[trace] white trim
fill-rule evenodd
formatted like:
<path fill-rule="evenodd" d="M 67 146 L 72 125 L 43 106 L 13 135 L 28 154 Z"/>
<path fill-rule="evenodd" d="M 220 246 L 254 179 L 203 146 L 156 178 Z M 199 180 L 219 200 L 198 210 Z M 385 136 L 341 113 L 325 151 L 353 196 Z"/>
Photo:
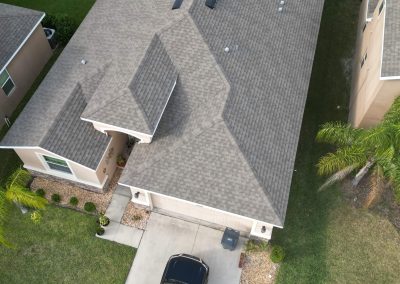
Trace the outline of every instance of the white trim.
<path fill-rule="evenodd" d="M 139 143 L 150 143 L 153 136 L 148 134 L 143 133 L 115 126 L 105 123 L 81 117 L 80 117 L 83 121 L 92 122 L 90 123 L 97 124 L 101 124 L 98 126 L 103 126 L 105 127 L 102 127 L 103 132 L 94 126 L 94 128 L 98 130 L 103 133 L 106 133 L 106 131 L 116 131 L 124 133 L 135 137 L 141 140 Z M 150 142 L 142 142 L 143 138 L 148 138 L 145 140 Z M 141 136 L 145 136 L 143 137 L 141 139 Z"/>
<path fill-rule="evenodd" d="M 59 158 L 52 157 L 49 155 L 47 155 L 35 152 L 36 155 L 41 162 L 44 167 L 44 169 L 45 167 L 48 173 L 49 171 L 52 175 L 56 175 L 56 174 L 64 177 L 69 177 L 73 176 L 77 181 L 77 178 L 68 161 L 63 159 L 59 159 L 66 162 L 68 167 L 71 172 L 72 173 L 68 173 L 51 169 L 44 157 L 44 156 L 48 156 L 48 157 L 57 159 Z"/>
<path fill-rule="evenodd" d="M 1 73 L 8 65 L 14 58 L 16 56 L 23 46 L 27 41 L 39 25 L 43 19 L 46 15 L 44 12 L 43 15 L 35 25 L 34 27 L 23 41 L 10 58 L 2 68 L 1 66 L 0 73 Z"/>
<path fill-rule="evenodd" d="M 0 149 L 43 149 L 37 146 L 0 146 Z"/>
<path fill-rule="evenodd" d="M 232 216 L 247 219 L 245 220 L 255 221 L 271 225 L 271 226 L 279 228 L 283 228 L 283 226 L 280 226 L 269 223 L 265 221 L 262 221 L 252 218 L 237 214 L 226 211 L 219 209 L 211 207 L 197 203 L 178 198 L 172 196 L 154 192 L 152 191 L 143 189 L 118 182 L 119 185 L 122 185 L 131 188 L 135 188 L 139 190 L 146 191 L 152 194 L 158 195 L 170 198 L 179 201 L 193 205 L 203 207 L 207 209 L 214 210 L 221 213 L 227 214 Z"/>
<path fill-rule="evenodd" d="M 400 80 L 400 76 L 386 76 L 384 77 L 380 77 L 380 80 Z"/>
<path fill-rule="evenodd" d="M 173 92 L 177 82 L 177 79 L 176 79 L 170 92 L 167 100 L 164 106 L 160 116 L 156 124 L 153 132 L 153 137 L 158 127 L 159 122 L 160 122 L 164 112 L 167 106 L 171 96 Z"/>
<path fill-rule="evenodd" d="M 4 72 L 5 70 L 6 74 L 7 72 L 8 78 L 1 87 L 3 91 L 6 96 L 6 97 L 10 97 L 15 90 L 16 89 L 16 85 L 6 67 L 4 70 L 0 72 L 0 74 Z M 3 88 L 6 84 L 8 80 L 11 80 L 12 84 L 13 82 L 13 87 L 10 92 L 9 94 L 6 94 Z"/>

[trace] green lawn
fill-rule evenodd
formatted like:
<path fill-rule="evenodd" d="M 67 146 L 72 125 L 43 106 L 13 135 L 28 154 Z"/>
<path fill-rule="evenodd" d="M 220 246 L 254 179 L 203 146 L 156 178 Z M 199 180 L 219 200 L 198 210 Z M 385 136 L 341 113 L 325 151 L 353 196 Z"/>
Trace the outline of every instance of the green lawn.
<path fill-rule="evenodd" d="M 23 215 L 16 209 L 11 210 L 11 217 L 7 226 L 8 238 L 17 248 L 13 250 L 0 247 L 0 283 L 124 283 L 131 267 L 135 253 L 133 248 L 97 238 L 94 234 L 96 224 L 94 216 L 80 213 L 67 209 L 50 206 L 43 213 L 42 223 L 36 225 L 31 222 L 29 214 Z"/>
<path fill-rule="evenodd" d="M 317 189 L 323 179 L 317 176 L 315 165 L 321 155 L 329 150 L 327 146 L 315 143 L 314 139 L 319 125 L 327 121 L 347 120 L 349 96 L 349 82 L 345 75 L 346 63 L 352 58 L 355 41 L 357 22 L 360 0 L 325 0 L 325 5 L 308 97 L 296 161 L 296 171 L 293 178 L 290 198 L 284 230 L 274 230 L 273 242 L 283 245 L 286 250 L 287 256 L 278 273 L 277 283 L 398 283 L 398 264 L 400 260 L 399 246 L 400 242 L 399 234 L 387 220 L 364 211 L 351 208 L 343 201 L 337 188 L 318 193 Z"/>
<path fill-rule="evenodd" d="M 89 10 L 92 6 L 96 0 L 0 0 L 0 2 L 28 8 L 45 12 L 46 14 L 55 15 L 66 14 L 73 18 L 77 23 L 81 23 L 84 18 Z"/>

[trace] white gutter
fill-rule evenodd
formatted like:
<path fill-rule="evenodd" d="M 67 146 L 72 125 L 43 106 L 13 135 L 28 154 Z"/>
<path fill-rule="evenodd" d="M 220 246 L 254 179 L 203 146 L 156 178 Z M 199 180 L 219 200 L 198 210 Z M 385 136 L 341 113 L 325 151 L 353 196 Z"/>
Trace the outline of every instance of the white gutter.
<path fill-rule="evenodd" d="M 46 15 L 44 12 L 43 15 L 35 25 L 34 27 L 23 41 L 10 58 L 2 68 L 1 66 L 0 73 L 4 71 L 9 64 L 11 62 L 21 49 L 30 37 L 32 34 L 41 23 L 41 22 Z"/>

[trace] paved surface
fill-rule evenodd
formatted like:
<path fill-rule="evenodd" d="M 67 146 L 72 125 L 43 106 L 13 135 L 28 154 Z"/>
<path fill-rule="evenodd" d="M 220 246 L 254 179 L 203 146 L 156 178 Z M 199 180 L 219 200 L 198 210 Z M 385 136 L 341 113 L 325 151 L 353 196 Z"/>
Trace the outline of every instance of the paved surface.
<path fill-rule="evenodd" d="M 121 187 L 117 187 L 117 188 L 113 195 L 109 206 L 106 211 L 106 216 L 110 218 L 110 223 L 105 229 L 105 233 L 99 238 L 105 239 L 123 244 L 137 248 L 139 247 L 139 244 L 143 234 L 143 230 L 142 230 L 121 224 L 120 223 L 126 207 L 131 198 L 130 192 L 125 189 Z"/>
<path fill-rule="evenodd" d="M 101 236 L 97 236 L 100 238 L 116 242 L 127 245 L 133 247 L 138 248 L 143 234 L 143 230 L 142 230 L 121 224 L 118 222 L 111 221 L 109 225 L 105 229 L 105 233 Z"/>
<path fill-rule="evenodd" d="M 188 253 L 202 258 L 210 267 L 209 284 L 239 284 L 241 271 L 238 266 L 241 250 L 244 243 L 244 239 L 240 238 L 240 243 L 235 251 L 224 250 L 220 244 L 223 232 L 203 226 L 174 218 L 155 213 L 152 213 L 149 219 L 146 230 L 142 239 L 132 267 L 129 273 L 126 284 L 156 284 L 160 283 L 163 271 L 168 260 L 171 255 L 179 253 Z"/>

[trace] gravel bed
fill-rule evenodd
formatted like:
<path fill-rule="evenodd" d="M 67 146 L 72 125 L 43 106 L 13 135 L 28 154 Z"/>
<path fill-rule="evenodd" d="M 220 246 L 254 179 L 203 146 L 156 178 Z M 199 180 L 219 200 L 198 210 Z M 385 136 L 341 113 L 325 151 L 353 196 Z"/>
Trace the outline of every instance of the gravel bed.
<path fill-rule="evenodd" d="M 246 256 L 243 269 L 242 270 L 241 279 L 240 284 L 271 284 L 275 282 L 275 278 L 279 265 L 272 263 L 269 257 L 269 251 L 263 251 L 261 252 L 246 252 Z"/>
<path fill-rule="evenodd" d="M 31 184 L 31 188 L 34 192 L 41 187 L 46 193 L 45 197 L 51 202 L 51 195 L 55 193 L 59 194 L 61 198 L 60 205 L 78 209 L 82 211 L 85 203 L 88 202 L 93 202 L 96 206 L 97 212 L 105 212 L 111 200 L 112 195 L 116 188 L 117 182 L 121 174 L 121 170 L 117 170 L 110 182 L 108 191 L 105 193 L 97 193 L 93 192 L 74 186 L 55 181 L 53 181 L 40 177 L 36 177 Z M 76 207 L 69 204 L 69 199 L 74 196 L 77 197 L 79 201 L 78 205 Z"/>
<path fill-rule="evenodd" d="M 147 223 L 150 213 L 148 210 L 141 208 L 135 207 L 134 203 L 133 202 L 129 202 L 125 210 L 121 223 L 129 226 L 144 230 L 146 227 Z"/>

